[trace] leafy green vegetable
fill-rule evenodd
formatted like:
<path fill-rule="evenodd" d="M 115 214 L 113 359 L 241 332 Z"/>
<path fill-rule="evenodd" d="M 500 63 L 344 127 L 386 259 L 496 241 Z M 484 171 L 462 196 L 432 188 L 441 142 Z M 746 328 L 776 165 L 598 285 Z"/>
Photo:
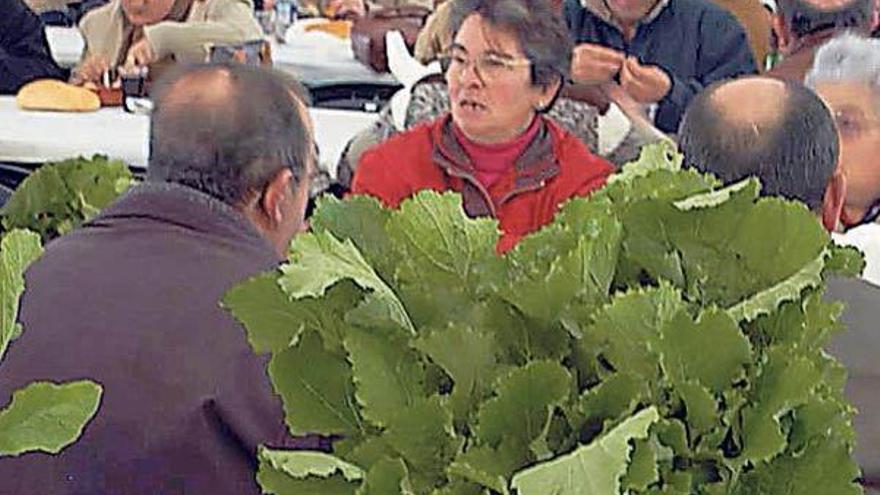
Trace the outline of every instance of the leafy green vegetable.
<path fill-rule="evenodd" d="M 14 456 L 33 451 L 40 451 L 52 454 L 56 454 L 76 440 L 81 434 L 86 425 L 95 415 L 99 406 L 103 390 L 101 386 L 88 380 L 83 380 L 62 384 L 56 384 L 49 382 L 35 382 L 13 393 L 12 401 L 6 409 L 0 410 L 0 456 Z"/>
<path fill-rule="evenodd" d="M 19 300 L 25 288 L 23 275 L 26 268 L 42 254 L 43 250 L 38 236 L 32 232 L 16 230 L 5 235 L 0 243 L 0 360 L 1 362 L 9 343 L 20 335 L 22 331 L 21 326 L 17 323 Z"/>
<path fill-rule="evenodd" d="M 22 181 L 2 210 L 3 226 L 8 230 L 17 228 L 28 229 L 38 232 L 45 241 L 66 233 L 94 216 L 133 184 L 133 178 L 128 168 L 122 161 L 110 160 L 106 156 L 95 155 L 91 159 L 79 158 L 43 165 Z"/>
<path fill-rule="evenodd" d="M 651 425 L 660 418 L 655 408 L 649 408 L 633 416 L 590 444 L 579 448 L 572 453 L 528 469 L 515 475 L 512 481 L 512 487 L 516 489 L 520 495 L 543 495 L 547 494 L 568 495 L 606 495 L 620 492 L 620 479 L 626 472 L 630 457 L 629 440 L 645 438 Z"/>
<path fill-rule="evenodd" d="M 647 148 L 638 162 L 625 166 L 602 191 L 564 204 L 553 221 L 503 256 L 496 255 L 497 225 L 489 219 L 467 219 L 457 195 L 424 191 L 389 211 L 370 198 L 322 199 L 314 219 L 315 232 L 296 239 L 288 265 L 233 289 L 223 302 L 246 327 L 255 351 L 272 353 L 269 373 L 284 404 L 291 432 L 341 436 L 334 446 L 337 460 L 356 466 L 366 475 L 348 479 L 339 471 L 296 478 L 264 464 L 259 480 L 267 492 L 282 494 L 319 493 L 429 495 L 699 494 L 858 493 L 858 471 L 851 459 L 853 410 L 844 399 L 845 370 L 823 349 L 837 330 L 841 305 L 822 300 L 824 276 L 855 274 L 863 267 L 857 252 L 835 246 L 815 217 L 802 204 L 759 196 L 760 185 L 753 178 L 724 188 L 714 177 L 681 168 L 681 157 L 665 144 Z"/>

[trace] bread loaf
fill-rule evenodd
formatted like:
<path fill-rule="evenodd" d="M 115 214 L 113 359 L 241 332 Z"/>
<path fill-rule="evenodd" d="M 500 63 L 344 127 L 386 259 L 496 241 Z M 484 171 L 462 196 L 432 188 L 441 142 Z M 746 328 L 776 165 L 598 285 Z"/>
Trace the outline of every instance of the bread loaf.
<path fill-rule="evenodd" d="M 89 112 L 98 110 L 101 106 L 101 101 L 95 93 L 87 89 L 62 82 L 57 80 L 41 79 L 27 84 L 20 89 L 16 97 L 16 101 L 19 107 L 25 110 L 40 110 L 70 112 Z"/>

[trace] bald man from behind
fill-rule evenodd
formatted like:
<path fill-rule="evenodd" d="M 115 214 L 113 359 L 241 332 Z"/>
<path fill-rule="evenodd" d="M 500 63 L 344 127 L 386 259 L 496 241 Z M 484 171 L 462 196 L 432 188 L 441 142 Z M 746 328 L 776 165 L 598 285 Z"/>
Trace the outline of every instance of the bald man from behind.
<path fill-rule="evenodd" d="M 266 373 L 266 360 L 251 352 L 244 330 L 218 303 L 225 292 L 241 281 L 276 266 L 285 257 L 290 239 L 302 226 L 314 153 L 311 125 L 297 88 L 285 77 L 262 69 L 234 65 L 192 67 L 171 78 L 159 91 L 151 117 L 150 158 L 146 182 L 134 187 L 83 227 L 49 244 L 43 257 L 29 267 L 21 309 L 22 336 L 12 343 L 0 368 L 0 404 L 8 403 L 11 392 L 34 380 L 66 381 L 87 378 L 104 385 L 102 405 L 78 441 L 56 456 L 34 453 L 0 460 L 0 494 L 93 495 L 103 494 L 158 494 L 257 495 L 260 491 L 255 480 L 257 446 L 327 448 L 321 439 L 293 439 L 288 436 L 283 410 Z"/>
<path fill-rule="evenodd" d="M 816 50 L 836 35 L 846 31 L 852 31 L 863 36 L 868 36 L 878 25 L 878 14 L 874 6 L 876 0 L 778 0 L 776 13 L 773 19 L 773 31 L 776 36 L 779 52 L 783 59 L 766 74 L 773 77 L 801 82 L 813 64 Z"/>
<path fill-rule="evenodd" d="M 838 165 L 840 149 L 837 130 L 831 113 L 817 96 L 800 83 L 763 77 L 751 77 L 712 86 L 696 98 L 685 114 L 680 131 L 680 145 L 687 165 L 716 175 L 728 184 L 753 176 L 761 179 L 763 195 L 777 195 L 802 201 L 818 216 L 828 231 L 837 230 L 844 206 L 847 186 L 846 177 Z M 863 471 L 863 482 L 867 487 L 880 488 L 880 424 L 876 419 L 880 414 L 880 366 L 876 358 L 880 353 L 880 334 L 876 322 L 880 320 L 880 288 L 859 279 L 831 279 L 828 284 L 827 297 L 831 300 L 843 300 L 847 307 L 842 317 L 849 330 L 833 338 L 830 351 L 846 365 L 849 375 L 845 394 L 859 411 L 854 421 L 857 437 L 855 456 Z"/>

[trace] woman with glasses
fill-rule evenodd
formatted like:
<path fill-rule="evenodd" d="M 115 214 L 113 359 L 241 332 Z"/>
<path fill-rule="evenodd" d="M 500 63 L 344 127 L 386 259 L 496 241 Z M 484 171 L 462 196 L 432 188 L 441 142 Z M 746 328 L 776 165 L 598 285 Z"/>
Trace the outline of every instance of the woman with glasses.
<path fill-rule="evenodd" d="M 395 136 L 362 156 L 353 180 L 352 193 L 373 195 L 392 207 L 423 189 L 461 192 L 465 211 L 471 217 L 491 216 L 498 220 L 503 234 L 497 247 L 500 252 L 508 251 L 523 236 L 550 222 L 561 203 L 572 197 L 586 194 L 602 186 L 612 168 L 606 161 L 590 153 L 581 141 L 541 114 L 553 104 L 569 71 L 572 45 L 563 21 L 554 13 L 548 0 L 463 0 L 455 2 L 451 16 L 454 43 L 442 58 L 451 108 L 450 112 L 431 122 Z"/>

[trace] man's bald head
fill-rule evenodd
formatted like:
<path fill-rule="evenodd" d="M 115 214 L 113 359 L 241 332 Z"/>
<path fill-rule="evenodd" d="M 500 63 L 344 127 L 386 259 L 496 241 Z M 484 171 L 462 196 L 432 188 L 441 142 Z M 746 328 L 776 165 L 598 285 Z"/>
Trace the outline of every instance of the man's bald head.
<path fill-rule="evenodd" d="M 151 120 L 149 180 L 179 183 L 201 191 L 234 206 L 240 205 L 257 192 L 282 168 L 290 168 L 297 182 L 306 175 L 313 152 L 313 140 L 302 100 L 304 92 L 296 82 L 278 73 L 237 64 L 227 65 L 203 65 L 186 68 L 163 81 L 154 95 L 155 105 Z"/>
<path fill-rule="evenodd" d="M 679 133 L 681 147 L 687 165 L 715 174 L 727 184 L 751 176 L 757 177 L 762 181 L 764 194 L 775 195 L 801 200 L 814 209 L 821 207 L 826 186 L 837 165 L 839 150 L 837 134 L 832 116 L 820 99 L 801 84 L 762 77 L 749 77 L 712 86 L 696 97 L 685 113 Z"/>
<path fill-rule="evenodd" d="M 872 28 L 874 0 L 778 0 L 777 4 L 778 8 L 777 13 L 787 31 L 796 39 L 815 33 L 831 30 L 853 29 L 865 33 L 869 32 Z"/>

